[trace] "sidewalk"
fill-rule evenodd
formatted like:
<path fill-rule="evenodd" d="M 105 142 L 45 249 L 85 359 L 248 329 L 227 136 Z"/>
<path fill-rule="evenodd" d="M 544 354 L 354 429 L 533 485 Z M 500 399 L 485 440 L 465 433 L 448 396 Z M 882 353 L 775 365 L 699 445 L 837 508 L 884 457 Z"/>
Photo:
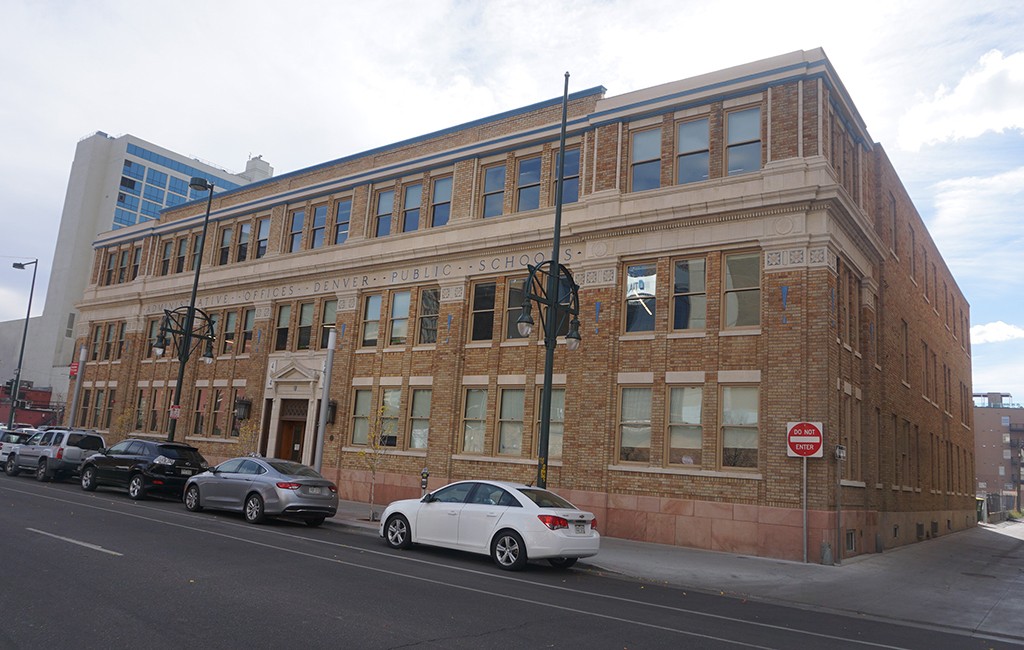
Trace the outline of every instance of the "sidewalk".
<path fill-rule="evenodd" d="M 868 554 L 846 560 L 839 566 L 826 566 L 638 542 L 604 537 L 599 555 L 581 560 L 577 567 L 712 593 L 716 593 L 848 614 L 863 615 L 944 628 L 953 628 L 1024 641 L 1024 523 L 1009 522 L 996 525 L 980 525 L 976 528 L 878 554 Z M 343 501 L 333 523 L 377 533 L 378 523 L 369 521 L 369 504 Z M 374 507 L 378 516 L 384 506 Z"/>

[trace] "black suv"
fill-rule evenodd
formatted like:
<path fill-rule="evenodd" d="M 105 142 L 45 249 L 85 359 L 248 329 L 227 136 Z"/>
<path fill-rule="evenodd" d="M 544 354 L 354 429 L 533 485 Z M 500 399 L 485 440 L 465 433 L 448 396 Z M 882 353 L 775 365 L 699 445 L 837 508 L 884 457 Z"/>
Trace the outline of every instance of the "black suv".
<path fill-rule="evenodd" d="M 190 477 L 207 469 L 209 464 L 196 448 L 186 444 L 135 439 L 127 439 L 83 461 L 80 471 L 82 489 L 92 492 L 99 486 L 127 487 L 131 499 L 143 499 L 149 493 L 160 493 L 180 499 L 186 481 Z"/>

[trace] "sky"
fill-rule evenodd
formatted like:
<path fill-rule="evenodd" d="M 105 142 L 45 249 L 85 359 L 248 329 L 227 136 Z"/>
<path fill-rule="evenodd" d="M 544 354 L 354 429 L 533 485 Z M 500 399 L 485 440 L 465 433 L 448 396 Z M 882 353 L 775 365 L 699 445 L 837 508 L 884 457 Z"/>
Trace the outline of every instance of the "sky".
<path fill-rule="evenodd" d="M 24 319 L 31 281 L 30 271 L 12 269 L 10 262 L 40 259 L 32 312 L 40 315 L 76 142 L 96 131 L 132 135 L 238 173 L 250 156 L 261 155 L 280 174 L 562 95 L 563 73 L 570 72 L 570 92 L 603 85 L 608 97 L 801 49 L 824 48 L 873 137 L 886 150 L 971 308 L 974 392 L 1008 392 L 1024 404 L 1024 29 L 1024 1 L 947 0 L 842 2 L 662 0 L 408 0 L 361 2 L 342 0 L 215 0 L 0 0 L 0 297 L 0 320 Z"/>

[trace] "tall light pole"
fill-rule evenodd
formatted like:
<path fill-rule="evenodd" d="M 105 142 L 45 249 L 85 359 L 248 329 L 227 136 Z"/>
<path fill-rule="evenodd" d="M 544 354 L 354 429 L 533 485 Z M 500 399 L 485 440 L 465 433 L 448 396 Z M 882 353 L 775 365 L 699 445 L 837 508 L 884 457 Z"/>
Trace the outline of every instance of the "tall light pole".
<path fill-rule="evenodd" d="M 28 307 L 25 319 L 17 369 L 11 395 L 11 404 L 9 412 L 9 416 L 8 429 L 13 429 L 15 423 L 18 398 L 20 390 L 21 376 L 26 342 L 31 310 L 31 306 L 34 290 L 34 286 L 38 264 L 38 259 L 33 259 L 32 261 L 23 263 L 17 262 L 13 263 L 13 268 L 24 270 L 29 265 L 33 265 L 33 272 L 28 303 Z"/>
<path fill-rule="evenodd" d="M 180 414 L 180 404 L 186 365 L 192 352 L 193 337 L 207 343 L 204 359 L 207 363 L 212 362 L 212 346 L 214 335 L 209 317 L 195 306 L 207 230 L 211 209 L 214 184 L 203 177 L 192 177 L 189 185 L 191 189 L 198 191 L 208 191 L 208 199 L 196 259 L 193 282 L 188 307 L 169 311 L 165 310 L 165 314 L 154 350 L 159 357 L 167 346 L 167 334 L 175 335 L 178 346 L 178 355 L 179 367 L 173 399 L 172 409 Z M 168 426 L 167 442 L 173 442 L 176 430 L 177 417 L 171 417 Z M 196 333 L 196 311 L 200 312 L 200 331 Z"/>
<path fill-rule="evenodd" d="M 554 356 L 558 332 L 567 318 L 571 318 L 566 336 L 566 347 L 571 351 L 577 350 L 580 342 L 578 286 L 567 268 L 558 262 L 559 255 L 564 176 L 565 148 L 569 72 L 565 72 L 564 82 L 555 203 L 555 216 L 551 259 L 545 261 L 536 266 L 528 265 L 529 276 L 524 286 L 524 295 L 521 314 L 516 324 L 521 335 L 529 337 L 534 323 L 531 315 L 530 304 L 532 300 L 541 306 L 540 314 L 544 330 L 545 355 L 544 374 L 541 401 L 538 449 L 537 487 L 546 488 L 549 448 L 551 404 Z"/>

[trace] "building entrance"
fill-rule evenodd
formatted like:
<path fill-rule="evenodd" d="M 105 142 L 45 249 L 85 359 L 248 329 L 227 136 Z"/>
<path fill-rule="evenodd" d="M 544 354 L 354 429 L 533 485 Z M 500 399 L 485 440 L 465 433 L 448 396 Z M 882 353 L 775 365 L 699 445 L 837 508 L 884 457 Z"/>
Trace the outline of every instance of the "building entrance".
<path fill-rule="evenodd" d="M 274 456 L 278 458 L 302 462 L 303 454 L 303 446 L 305 431 L 307 402 L 303 400 L 283 400 L 281 418 L 278 429 L 278 437 Z"/>

